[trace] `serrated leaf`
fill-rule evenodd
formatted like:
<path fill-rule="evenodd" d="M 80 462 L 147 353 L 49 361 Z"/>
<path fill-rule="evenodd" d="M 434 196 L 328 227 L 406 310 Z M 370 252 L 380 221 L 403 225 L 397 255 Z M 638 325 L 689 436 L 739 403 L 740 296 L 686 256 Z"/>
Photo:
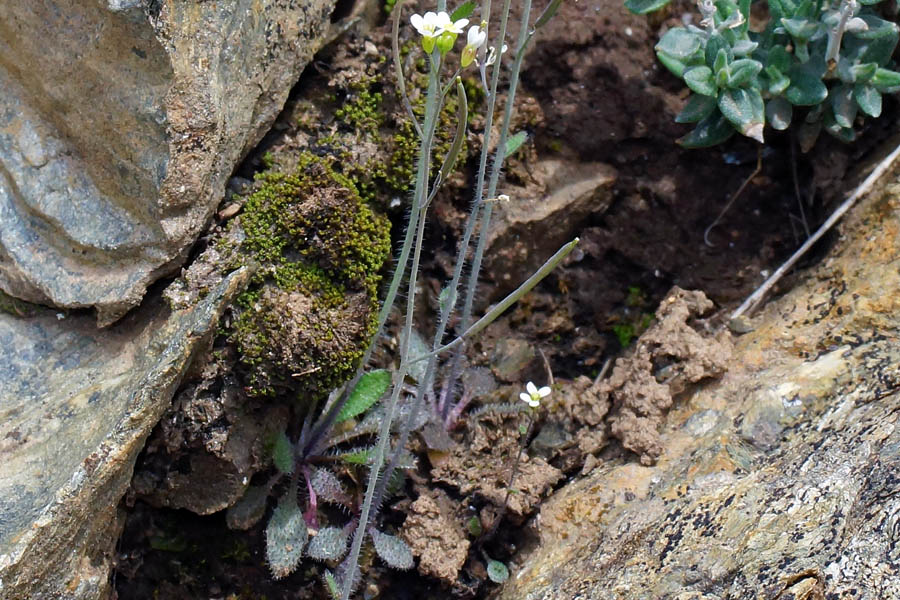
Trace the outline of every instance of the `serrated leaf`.
<path fill-rule="evenodd" d="M 309 482 L 315 492 L 320 499 L 329 502 L 342 505 L 347 503 L 349 498 L 343 486 L 338 478 L 333 472 L 328 469 L 322 468 L 316 468 L 311 477 Z"/>
<path fill-rule="evenodd" d="M 226 514 L 226 523 L 230 530 L 247 530 L 257 523 L 265 514 L 267 500 L 269 491 L 267 487 L 263 486 L 249 486 L 245 491 L 243 496 L 232 506 L 227 509 Z"/>
<path fill-rule="evenodd" d="M 655 47 L 656 52 L 662 52 L 673 58 L 681 60 L 688 60 L 701 48 L 701 38 L 698 34 L 691 32 L 684 28 L 677 27 L 668 30 L 660 40 Z"/>
<path fill-rule="evenodd" d="M 744 135 L 755 139 L 761 143 L 763 142 L 763 130 L 765 115 L 764 103 L 759 91 L 755 89 L 746 89 L 741 88 L 723 91 L 719 96 L 718 107 L 724 117 Z"/>
<path fill-rule="evenodd" d="M 326 589 L 333 600 L 340 600 L 341 597 L 340 588 L 333 574 L 329 570 L 325 570 L 323 577 Z"/>
<path fill-rule="evenodd" d="M 836 123 L 842 127 L 847 128 L 851 128 L 857 112 L 858 107 L 853 97 L 853 92 L 851 87 L 846 85 L 834 86 L 830 92 L 831 105 Z"/>
<path fill-rule="evenodd" d="M 769 100 L 766 104 L 766 117 L 767 121 L 775 129 L 780 131 L 788 128 L 791 122 L 792 116 L 792 105 L 785 99 L 780 97 L 776 97 Z"/>
<path fill-rule="evenodd" d="M 273 463 L 280 472 L 286 475 L 292 474 L 294 469 L 294 449 L 293 445 L 288 438 L 285 432 L 282 431 L 276 434 L 272 448 L 272 455 Z"/>
<path fill-rule="evenodd" d="M 855 84 L 853 91 L 853 96 L 860 110 L 867 115 L 876 118 L 880 116 L 882 109 L 882 97 L 880 92 L 872 86 L 863 84 Z"/>
<path fill-rule="evenodd" d="M 695 129 L 681 138 L 677 140 L 678 144 L 686 148 L 701 148 L 713 146 L 723 142 L 730 138 L 736 131 L 729 121 L 722 116 L 720 112 L 716 111 L 714 113 L 699 122 Z"/>
<path fill-rule="evenodd" d="M 675 121 L 679 123 L 695 123 L 709 116 L 717 108 L 717 98 L 712 96 L 706 96 L 698 94 L 692 94 L 685 105 L 681 112 L 676 116 Z"/>
<path fill-rule="evenodd" d="M 504 159 L 507 158 L 514 153 L 524 144 L 528 136 L 526 131 L 519 131 L 507 139 L 505 148 Z"/>
<path fill-rule="evenodd" d="M 561 4 L 562 0 L 551 0 L 547 6 L 536 21 L 533 27 L 535 31 L 546 25 L 556 14 Z"/>
<path fill-rule="evenodd" d="M 367 447 L 365 448 L 355 449 L 341 454 L 339 455 L 341 459 L 348 463 L 352 464 L 367 465 L 370 461 L 375 450 L 374 447 Z"/>
<path fill-rule="evenodd" d="M 642 15 L 662 8 L 669 4 L 670 0 L 625 0 L 625 7 L 633 13 Z"/>
<path fill-rule="evenodd" d="M 401 538 L 381 532 L 373 528 L 368 530 L 377 554 L 387 565 L 395 569 L 402 570 L 410 569 L 414 565 L 412 552 L 409 547 Z"/>
<path fill-rule="evenodd" d="M 308 538 L 307 526 L 296 500 L 296 489 L 292 487 L 279 501 L 269 520 L 266 529 L 266 558 L 274 578 L 279 579 L 285 577 L 295 569 L 300 560 Z"/>
<path fill-rule="evenodd" d="M 391 375 L 387 370 L 379 369 L 367 373 L 362 376 L 338 414 L 335 423 L 340 423 L 364 413 L 380 399 L 387 389 L 391 382 Z"/>
<path fill-rule="evenodd" d="M 451 21 L 455 22 L 461 19 L 467 19 L 474 11 L 476 4 L 473 0 L 468 0 L 453 11 L 450 16 Z"/>
<path fill-rule="evenodd" d="M 348 533 L 341 528 L 329 526 L 320 529 L 310 542 L 307 551 L 307 555 L 314 559 L 323 561 L 328 560 L 339 560 L 347 551 Z"/>
<path fill-rule="evenodd" d="M 502 584 L 509 578 L 509 571 L 504 563 L 491 559 L 487 559 L 487 572 L 489 579 L 495 583 Z"/>

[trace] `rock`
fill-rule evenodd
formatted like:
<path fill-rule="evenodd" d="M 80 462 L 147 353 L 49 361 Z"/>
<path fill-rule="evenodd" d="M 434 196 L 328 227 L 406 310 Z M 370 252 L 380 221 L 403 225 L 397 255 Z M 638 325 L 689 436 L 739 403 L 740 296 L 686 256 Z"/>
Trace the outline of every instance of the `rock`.
<path fill-rule="evenodd" d="M 66 315 L 39 308 L 28 318 L 0 312 L 0 457 L 0 600 L 98 599 L 106 595 L 116 540 L 122 523 L 116 508 L 130 481 L 135 460 L 152 428 L 166 409 L 192 357 L 203 349 L 215 328 L 223 308 L 247 283 L 250 272 L 241 269 L 227 278 L 194 307 L 170 312 L 155 293 L 145 310 L 136 312 L 109 329 L 98 330 L 89 314 Z"/>
<path fill-rule="evenodd" d="M 0 98 L 0 223 L 0 289 L 23 300 L 67 308 L 95 307 L 100 325 L 109 325 L 140 301 L 150 283 L 177 269 L 224 195 L 224 185 L 238 161 L 258 142 L 282 108 L 290 88 L 323 40 L 335 0 L 206 2 L 130 0 L 80 0 L 61 7 L 53 3 L 4 3 L 0 9 L 0 28 L 16 35 L 3 35 Z"/>
<path fill-rule="evenodd" d="M 900 352 L 895 341 L 900 333 L 900 228 L 900 175 L 896 169 L 846 220 L 840 244 L 791 293 L 769 304 L 754 321 L 754 330 L 737 339 L 727 372 L 720 380 L 689 389 L 671 411 L 661 434 L 661 456 L 652 468 L 623 459 L 597 466 L 590 475 L 563 488 L 543 505 L 536 524 L 541 538 L 498 595 L 503 600 L 549 598 L 637 599 L 650 598 L 806 598 L 900 598 L 896 531 L 900 513 L 896 475 L 900 466 L 900 416 L 896 409 L 900 384 Z"/>
<path fill-rule="evenodd" d="M 495 298 L 511 291 L 531 275 L 561 246 L 577 236 L 585 221 L 592 214 L 605 212 L 612 200 L 612 188 L 615 181 L 615 169 L 602 163 L 573 163 L 557 160 L 544 160 L 530 168 L 533 181 L 521 187 L 511 187 L 501 190 L 512 198 L 508 203 L 497 203 L 491 223 L 488 246 L 484 256 L 484 273 L 499 274 L 491 293 Z"/>

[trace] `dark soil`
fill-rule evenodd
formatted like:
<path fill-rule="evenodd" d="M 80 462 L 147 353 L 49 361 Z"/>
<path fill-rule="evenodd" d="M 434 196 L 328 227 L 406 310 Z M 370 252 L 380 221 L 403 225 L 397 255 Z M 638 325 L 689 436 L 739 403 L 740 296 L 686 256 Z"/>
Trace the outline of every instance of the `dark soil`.
<path fill-rule="evenodd" d="M 757 166 L 758 144 L 738 136 L 719 148 L 686 151 L 674 143 L 688 129 L 672 121 L 687 96 L 678 81 L 656 62 L 652 47 L 665 28 L 677 22 L 692 3 L 676 3 L 665 18 L 650 20 L 628 14 L 618 1 L 564 2 L 557 17 L 538 35 L 522 76 L 523 97 L 530 97 L 541 116 L 530 129 L 530 154 L 515 159 L 508 175 L 527 179 L 536 160 L 557 159 L 571 164 L 604 163 L 615 169 L 611 203 L 567 224 L 582 238 L 577 253 L 472 346 L 471 361 L 492 367 L 500 383 L 512 384 L 496 393 L 514 397 L 522 382 L 548 380 L 541 351 L 556 378 L 595 377 L 606 360 L 617 356 L 649 325 L 658 304 L 672 287 L 703 291 L 722 313 L 738 304 L 815 228 L 842 192 L 838 185 L 884 132 L 872 124 L 852 149 L 823 137 L 808 156 L 793 152 L 790 135 L 768 131 L 760 172 L 720 218 L 730 199 Z M 272 581 L 264 560 L 264 536 L 260 525 L 247 532 L 229 532 L 222 513 L 201 517 L 188 512 L 153 507 L 132 496 L 119 552 L 116 588 L 120 600 L 218 598 L 267 600 L 323 597 L 317 569 L 305 565 L 284 580 Z M 385 569 L 370 556 L 364 598 L 488 598 L 493 584 L 484 585 L 484 552 L 507 562 L 528 538 L 527 519 L 534 506 L 507 515 L 490 544 L 473 544 L 459 581 L 451 583 Z M 605 432 L 598 440 L 577 432 L 596 430 L 607 409 L 593 419 L 582 412 L 535 432 L 535 438 L 548 443 L 554 431 L 578 440 L 584 451 L 573 455 L 532 446 L 533 460 L 548 465 L 547 485 L 578 473 L 587 459 L 591 465 L 604 456 L 628 454 L 618 441 L 609 446 Z M 463 522 L 477 516 L 482 527 L 491 528 L 499 510 L 488 495 L 468 491 L 444 478 L 441 486 L 429 482 L 430 456 L 411 477 L 409 490 L 386 515 L 390 524 L 399 525 L 413 500 L 431 494 L 436 499 L 420 512 L 437 514 L 444 497 L 458 504 L 444 512 Z M 447 255 L 454 248 L 468 196 L 450 193 L 438 197 L 422 287 L 439 290 L 447 272 Z M 474 448 L 478 436 L 501 435 L 483 444 L 510 453 L 517 444 L 517 417 L 495 422 L 489 434 L 476 427 L 458 432 L 464 448 Z M 297 87 L 292 103 L 327 78 L 321 70 L 311 69 Z M 488 270 L 483 281 L 485 298 L 495 299 L 506 284 Z M 530 259 L 537 265 L 556 248 L 542 248 Z M 583 378 L 574 387 L 587 395 L 592 383 Z M 560 415 L 578 400 L 561 399 Z M 287 125 L 267 142 L 292 133 Z M 884 122 L 897 111 L 886 104 Z M 243 172 L 257 168 L 251 160 Z"/>

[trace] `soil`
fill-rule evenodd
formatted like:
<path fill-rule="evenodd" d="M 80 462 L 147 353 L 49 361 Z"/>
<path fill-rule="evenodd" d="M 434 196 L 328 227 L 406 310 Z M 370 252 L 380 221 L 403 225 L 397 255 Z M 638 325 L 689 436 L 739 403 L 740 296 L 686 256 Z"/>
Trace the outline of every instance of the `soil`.
<path fill-rule="evenodd" d="M 523 72 L 519 121 L 529 134 L 527 146 L 510 159 L 507 185 L 537 202 L 565 181 L 540 180 L 541 170 L 553 161 L 570 174 L 603 164 L 605 199 L 580 210 L 560 210 L 530 227 L 547 228 L 530 243 L 522 270 L 534 270 L 555 248 L 556 233 L 578 232 L 579 250 L 470 347 L 469 362 L 491 374 L 494 390 L 476 394 L 480 414 L 464 421 L 445 450 L 430 449 L 419 439 L 419 464 L 385 514 L 386 528 L 401 531 L 418 559 L 420 572 L 393 572 L 368 555 L 363 598 L 488 598 L 493 588 L 486 571 L 490 558 L 514 563 L 515 549 L 532 540 L 528 522 L 553 488 L 615 455 L 650 464 L 661 452 L 655 429 L 684 387 L 720 373 L 730 342 L 717 326 L 723 313 L 740 302 L 815 228 L 842 192 L 838 186 L 886 132 L 871 124 L 852 148 L 823 137 L 807 156 L 793 150 L 791 136 L 768 131 L 760 171 L 725 212 L 729 199 L 757 167 L 758 144 L 738 136 L 719 148 L 686 151 L 673 142 L 687 130 L 673 121 L 686 96 L 679 82 L 657 63 L 651 47 L 663 32 L 690 10 L 690 2 L 676 2 L 664 17 L 645 18 L 629 15 L 619 2 L 564 2 L 556 18 L 537 35 Z M 266 567 L 262 524 L 243 532 L 228 530 L 223 512 L 206 516 L 148 504 L 151 495 L 132 493 L 126 502 L 127 522 L 119 545 L 116 590 L 120 600 L 152 598 L 292 599 L 324 597 L 317 567 L 305 564 L 286 579 L 272 580 Z M 373 61 L 378 53 L 348 51 L 339 39 L 303 77 L 278 127 L 238 173 L 247 178 L 258 168 L 264 150 L 307 142 L 295 112 L 315 91 L 332 88 L 340 60 Z M 436 198 L 422 277 L 424 290 L 441 290 L 469 200 L 464 176 Z M 511 409 L 524 382 L 559 382 L 546 411 L 533 424 L 522 411 Z M 482 286 L 485 304 L 509 289 L 508 270 L 488 262 Z M 374 29 L 367 38 L 349 33 L 357 47 L 383 43 L 387 29 Z M 530 431 L 528 451 L 517 459 L 522 425 Z M 520 465 L 513 495 L 507 492 L 512 463 Z M 474 121 L 469 142 L 477 147 L 484 136 Z M 158 459 L 150 453 L 140 460 L 138 470 Z M 884 122 L 897 110 L 886 100 Z M 603 364 L 618 357 L 614 367 L 604 373 Z"/>

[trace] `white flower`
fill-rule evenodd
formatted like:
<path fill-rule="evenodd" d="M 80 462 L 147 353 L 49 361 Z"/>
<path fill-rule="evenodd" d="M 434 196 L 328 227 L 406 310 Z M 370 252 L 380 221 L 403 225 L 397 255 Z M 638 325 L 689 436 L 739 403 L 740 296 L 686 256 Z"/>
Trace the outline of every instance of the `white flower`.
<path fill-rule="evenodd" d="M 467 43 L 463 50 L 460 61 L 462 69 L 466 67 L 474 61 L 477 50 L 485 43 L 487 36 L 486 32 L 479 26 L 473 26 L 469 28 L 467 36 Z"/>
<path fill-rule="evenodd" d="M 425 13 L 424 17 L 418 14 L 413 14 L 410 19 L 411 23 L 418 33 L 425 37 L 436 37 L 440 33 L 438 25 L 438 15 L 434 12 L 430 11 Z"/>
<path fill-rule="evenodd" d="M 533 382 L 529 381 L 526 385 L 526 392 L 520 393 L 520 399 L 528 404 L 532 408 L 537 408 L 540 404 L 540 399 L 548 396 L 551 392 L 551 388 L 547 386 L 538 389 Z"/>
<path fill-rule="evenodd" d="M 494 46 L 490 46 L 487 51 L 487 55 L 485 59 L 485 65 L 490 66 L 494 64 L 496 60 L 496 51 Z M 503 44 L 500 54 L 502 55 L 504 53 L 508 50 L 508 46 L 505 44 Z"/>
<path fill-rule="evenodd" d="M 425 51 L 430 54 L 434 48 L 435 40 L 442 32 L 439 22 L 439 15 L 434 12 L 430 11 L 425 13 L 424 17 L 418 14 L 413 14 L 409 20 L 413 26 L 423 38 L 422 44 Z M 442 12 L 441 14 L 447 14 Z"/>
<path fill-rule="evenodd" d="M 468 24 L 469 20 L 467 19 L 461 19 L 454 22 L 451 19 L 449 14 L 444 11 L 440 11 L 437 15 L 437 25 L 439 28 L 439 33 L 446 33 L 459 34 L 463 32 L 464 27 Z"/>

